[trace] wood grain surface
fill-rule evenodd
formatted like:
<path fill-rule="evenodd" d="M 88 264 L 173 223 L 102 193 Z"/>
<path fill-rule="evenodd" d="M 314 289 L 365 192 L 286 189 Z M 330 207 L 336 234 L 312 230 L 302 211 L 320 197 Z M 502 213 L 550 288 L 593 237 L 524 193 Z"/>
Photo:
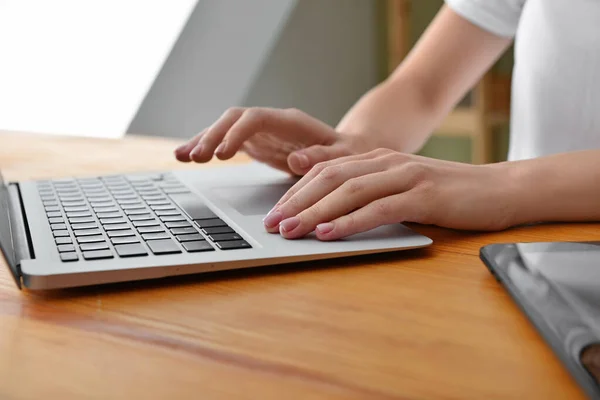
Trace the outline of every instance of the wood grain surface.
<path fill-rule="evenodd" d="M 492 234 L 467 233 L 422 226 L 412 227 L 433 238 L 435 243 L 429 249 L 330 261 L 308 263 L 51 292 L 18 291 L 4 264 L 0 260 L 0 399 L 219 399 L 223 398 L 248 399 L 575 399 L 584 397 L 562 365 L 498 283 L 489 274 L 477 256 L 480 246 L 496 242 L 600 239 L 599 224 L 562 224 L 525 227 Z M 132 137 L 122 140 L 85 139 L 2 132 L 0 136 L 0 168 L 9 180 L 180 168 L 205 168 L 201 166 L 179 164 L 172 158 L 173 140 Z M 248 161 L 242 155 L 232 162 Z"/>

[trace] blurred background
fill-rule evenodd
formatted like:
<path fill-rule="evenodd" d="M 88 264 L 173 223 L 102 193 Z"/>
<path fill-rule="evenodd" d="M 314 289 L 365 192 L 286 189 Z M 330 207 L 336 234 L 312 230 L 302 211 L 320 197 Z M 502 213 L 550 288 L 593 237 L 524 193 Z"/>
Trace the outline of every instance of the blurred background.
<path fill-rule="evenodd" d="M 129 133 L 182 138 L 192 136 L 219 117 L 224 110 L 233 105 L 299 108 L 333 125 L 362 94 L 387 76 L 406 54 L 442 5 L 442 0 L 107 0 L 101 2 L 76 0 L 0 0 L 0 121 L 0 129 L 96 137 L 117 138 Z M 512 49 L 497 64 L 449 116 L 422 151 L 423 155 L 452 160 L 479 163 L 502 160 L 506 155 Z"/>

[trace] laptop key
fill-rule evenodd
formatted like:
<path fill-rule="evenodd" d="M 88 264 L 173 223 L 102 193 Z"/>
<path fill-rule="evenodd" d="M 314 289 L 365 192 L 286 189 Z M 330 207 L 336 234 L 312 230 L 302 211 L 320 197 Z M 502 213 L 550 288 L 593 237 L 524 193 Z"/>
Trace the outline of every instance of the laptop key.
<path fill-rule="evenodd" d="M 219 218 L 214 218 L 212 219 L 194 220 L 195 223 L 202 228 L 216 227 L 223 226 L 227 226 L 227 224 Z"/>
<path fill-rule="evenodd" d="M 187 219 L 182 215 L 178 215 L 176 216 L 163 216 L 159 217 L 162 222 L 172 222 L 183 221 L 187 221 Z"/>
<path fill-rule="evenodd" d="M 98 213 L 96 214 L 98 218 L 102 219 L 107 218 L 115 218 L 122 217 L 122 215 L 118 212 L 109 212 L 105 213 Z"/>
<path fill-rule="evenodd" d="M 113 197 L 119 201 L 128 200 L 137 200 L 138 198 L 138 196 L 136 194 L 132 193 L 130 194 L 117 194 Z"/>
<path fill-rule="evenodd" d="M 150 249 L 155 255 L 168 254 L 181 253 L 181 249 L 179 247 L 176 242 L 171 239 L 166 239 L 162 240 L 156 240 L 148 241 L 147 244 Z"/>
<path fill-rule="evenodd" d="M 123 224 L 108 224 L 104 226 L 104 228 L 107 232 L 112 231 L 128 229 L 130 228 L 129 224 L 125 223 L 121 223 Z"/>
<path fill-rule="evenodd" d="M 79 246 L 82 252 L 83 251 L 87 251 L 102 250 L 110 248 L 106 242 L 97 242 L 95 243 L 84 243 Z"/>
<path fill-rule="evenodd" d="M 135 198 L 133 199 L 124 199 L 118 200 L 118 203 L 121 205 L 128 205 L 141 204 L 141 202 L 139 199 Z"/>
<path fill-rule="evenodd" d="M 125 214 L 129 216 L 136 215 L 140 215 L 147 214 L 148 212 L 148 210 L 144 208 L 145 209 L 138 209 L 128 210 L 124 210 Z"/>
<path fill-rule="evenodd" d="M 55 217 L 61 217 L 62 215 L 62 213 L 61 212 L 51 211 L 52 212 L 47 212 L 46 214 L 48 218 Z"/>
<path fill-rule="evenodd" d="M 84 260 L 85 259 L 86 260 L 107 259 L 114 258 L 114 257 L 113 253 L 109 250 L 97 250 L 95 251 L 86 251 L 82 252 Z"/>
<path fill-rule="evenodd" d="M 141 227 L 137 228 L 137 231 L 142 234 L 147 233 L 152 233 L 165 232 L 163 228 L 161 226 L 155 225 L 157 226 L 151 226 Z"/>
<path fill-rule="evenodd" d="M 147 241 L 158 240 L 165 239 L 169 239 L 170 237 L 170 235 L 164 232 L 160 232 L 162 233 L 152 233 L 142 234 L 142 238 Z"/>
<path fill-rule="evenodd" d="M 192 227 L 188 227 L 186 228 L 175 228 L 171 229 L 171 233 L 174 235 L 175 235 L 195 234 L 199 232 L 194 228 Z"/>
<path fill-rule="evenodd" d="M 139 203 L 135 203 L 137 204 L 125 204 L 121 205 L 121 208 L 124 210 L 131 210 L 146 209 L 146 208 L 145 204 Z"/>
<path fill-rule="evenodd" d="M 99 235 L 103 232 L 101 230 L 96 228 L 97 229 L 90 229 L 78 230 L 74 230 L 74 235 L 77 237 L 88 236 Z"/>
<path fill-rule="evenodd" d="M 215 218 L 217 217 L 204 203 L 200 197 L 192 193 L 185 194 L 172 194 L 169 196 L 173 202 L 174 202 L 192 219 L 202 219 Z"/>
<path fill-rule="evenodd" d="M 133 220 L 133 225 L 137 228 L 141 227 L 154 226 L 158 226 L 159 224 L 159 222 L 155 219 L 150 219 L 152 220 L 134 221 Z"/>
<path fill-rule="evenodd" d="M 60 253 L 67 252 L 74 252 L 75 250 L 75 246 L 71 244 L 63 244 L 57 246 L 58 250 Z"/>
<path fill-rule="evenodd" d="M 204 240 L 204 237 L 200 234 L 197 233 L 195 234 L 177 235 L 176 238 L 181 242 L 191 241 L 195 241 Z"/>
<path fill-rule="evenodd" d="M 145 214 L 133 215 L 129 216 L 129 219 L 132 221 L 136 221 L 153 220 L 154 218 L 155 217 L 151 214 L 147 213 Z"/>
<path fill-rule="evenodd" d="M 60 217 L 51 217 L 53 218 L 49 218 L 48 221 L 51 224 L 57 224 L 64 223 L 64 219 Z"/>
<path fill-rule="evenodd" d="M 99 200 L 96 200 L 90 201 L 90 205 L 95 208 L 97 207 L 101 207 L 114 206 L 114 202 L 110 199 L 103 199 Z"/>
<path fill-rule="evenodd" d="M 111 238 L 111 241 L 113 245 L 123 244 L 134 243 L 138 243 L 141 241 L 135 236 L 126 236 L 122 237 L 119 237 Z"/>
<path fill-rule="evenodd" d="M 110 213 L 117 212 L 119 211 L 118 207 L 117 207 L 113 205 L 103 205 L 105 206 L 94 207 L 94 212 L 99 213 Z"/>
<path fill-rule="evenodd" d="M 201 241 L 200 241 L 183 242 L 182 245 L 187 252 L 197 252 L 210 251 L 214 251 L 214 249 L 207 241 L 203 240 Z"/>
<path fill-rule="evenodd" d="M 95 222 L 95 219 L 90 216 L 88 217 L 79 217 L 69 218 L 69 222 L 72 224 L 82 223 L 86 223 Z"/>
<path fill-rule="evenodd" d="M 89 208 L 86 206 L 65 206 L 64 209 L 65 212 L 76 212 L 89 211 Z"/>
<path fill-rule="evenodd" d="M 66 214 L 68 218 L 83 217 L 91 217 L 91 213 L 88 211 L 84 211 L 80 212 L 67 212 Z"/>
<path fill-rule="evenodd" d="M 68 231 L 66 230 L 55 230 L 57 231 L 53 231 L 53 235 L 55 238 L 62 237 L 68 237 L 70 236 Z"/>
<path fill-rule="evenodd" d="M 123 224 L 128 222 L 127 221 L 125 218 L 121 217 L 117 218 L 104 218 L 100 219 L 100 223 L 103 225 Z"/>
<path fill-rule="evenodd" d="M 145 247 L 140 243 L 133 243 L 131 244 L 127 244 L 115 245 L 115 249 L 117 253 L 120 257 L 132 257 L 145 256 L 148 254 Z"/>
<path fill-rule="evenodd" d="M 70 207 L 85 206 L 86 204 L 86 202 L 82 200 L 78 200 L 74 201 L 64 201 L 60 203 L 65 207 Z"/>
<path fill-rule="evenodd" d="M 50 226 L 52 231 L 59 230 L 65 230 L 67 229 L 66 224 L 62 223 L 58 223 L 56 224 L 51 224 Z"/>
<path fill-rule="evenodd" d="M 235 240 L 243 240 L 243 239 L 239 234 L 235 233 L 227 233 L 225 234 L 214 234 L 209 236 L 210 240 L 214 242 L 234 241 Z"/>
<path fill-rule="evenodd" d="M 155 211 L 175 210 L 176 210 L 175 206 L 174 206 L 170 204 L 165 204 L 167 205 L 154 205 L 150 206 L 151 209 Z"/>
<path fill-rule="evenodd" d="M 155 212 L 157 216 L 181 216 L 181 215 L 180 211 L 173 209 L 169 209 L 171 210 L 156 210 Z"/>
<path fill-rule="evenodd" d="M 104 236 L 100 235 L 96 235 L 92 236 L 83 236 L 77 237 L 77 241 L 79 244 L 86 243 L 103 242 L 105 241 Z"/>
<path fill-rule="evenodd" d="M 48 201 L 47 199 L 46 201 L 42 201 L 42 202 L 44 205 L 45 206 L 57 206 L 59 204 L 58 201 L 52 200 Z"/>
<path fill-rule="evenodd" d="M 155 206 L 170 205 L 171 203 L 167 200 L 150 200 L 146 202 L 146 203 L 151 206 Z"/>
<path fill-rule="evenodd" d="M 234 233 L 235 231 L 231 228 L 228 226 L 224 226 L 222 227 L 211 227 L 203 228 L 202 230 L 205 234 L 210 235 L 215 234 Z"/>
<path fill-rule="evenodd" d="M 67 253 L 60 253 L 60 255 L 61 261 L 66 262 L 70 262 L 77 261 L 79 258 L 76 252 L 69 252 Z"/>
<path fill-rule="evenodd" d="M 57 245 L 70 244 L 72 243 L 72 239 L 69 237 L 59 237 L 55 239 L 55 241 Z"/>
<path fill-rule="evenodd" d="M 56 206 L 45 206 L 45 211 L 48 212 L 56 211 L 60 211 L 60 207 Z"/>
<path fill-rule="evenodd" d="M 191 227 L 191 225 L 189 222 L 185 221 L 175 221 L 173 222 L 166 222 L 165 225 L 168 228 L 180 228 Z"/>
<path fill-rule="evenodd" d="M 135 232 L 129 229 L 127 229 L 125 230 L 108 231 L 107 234 L 110 239 L 111 238 L 127 236 L 135 235 Z"/>
<path fill-rule="evenodd" d="M 251 248 L 250 244 L 243 240 L 239 240 L 237 241 L 231 241 L 217 242 L 217 246 L 222 250 L 246 249 Z"/>
<path fill-rule="evenodd" d="M 93 229 L 98 227 L 97 223 L 93 222 L 89 222 L 91 223 L 86 223 L 72 224 L 71 227 L 74 230 L 78 230 Z"/>

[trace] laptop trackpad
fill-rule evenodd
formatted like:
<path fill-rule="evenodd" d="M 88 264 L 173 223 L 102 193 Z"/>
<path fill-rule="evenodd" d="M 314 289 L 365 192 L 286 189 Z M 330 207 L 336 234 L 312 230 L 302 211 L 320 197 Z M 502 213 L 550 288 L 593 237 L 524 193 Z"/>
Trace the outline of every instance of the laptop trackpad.
<path fill-rule="evenodd" d="M 246 216 L 261 215 L 266 215 L 277 202 L 287 191 L 294 184 L 290 183 L 283 184 L 273 184 L 224 187 L 212 188 L 211 191 L 225 201 L 232 207 L 236 209 L 239 213 Z"/>

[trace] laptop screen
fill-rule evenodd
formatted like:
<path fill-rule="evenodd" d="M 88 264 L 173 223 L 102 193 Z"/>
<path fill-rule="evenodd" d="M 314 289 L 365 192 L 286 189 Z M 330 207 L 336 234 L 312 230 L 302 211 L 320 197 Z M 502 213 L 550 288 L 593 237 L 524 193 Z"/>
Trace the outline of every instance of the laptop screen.
<path fill-rule="evenodd" d="M 8 189 L 0 172 L 0 247 L 11 269 L 14 269 L 15 265 L 15 255 L 10 226 L 9 209 L 9 200 Z"/>

